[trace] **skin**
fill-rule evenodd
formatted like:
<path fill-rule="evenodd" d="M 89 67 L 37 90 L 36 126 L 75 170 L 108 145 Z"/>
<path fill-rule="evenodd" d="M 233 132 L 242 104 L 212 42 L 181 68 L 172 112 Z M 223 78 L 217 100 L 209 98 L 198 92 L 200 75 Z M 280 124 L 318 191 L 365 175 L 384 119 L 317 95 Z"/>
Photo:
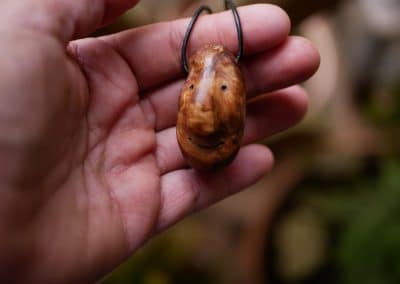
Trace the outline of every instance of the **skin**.
<path fill-rule="evenodd" d="M 247 87 L 248 101 L 246 125 L 243 140 L 244 146 L 233 163 L 221 172 L 204 174 L 188 169 L 175 137 L 178 98 L 185 76 L 180 72 L 179 49 L 188 23 L 187 19 L 153 25 L 101 38 L 83 38 L 100 26 L 108 23 L 137 2 L 132 0 L 42 0 L 3 0 L 0 4 L 1 17 L 0 70 L 0 283 L 86 283 L 95 281 L 108 273 L 151 238 L 193 212 L 204 208 L 254 183 L 272 169 L 273 157 L 268 148 L 250 144 L 292 126 L 303 117 L 307 106 L 307 95 L 301 88 L 294 86 L 311 76 L 319 66 L 319 55 L 306 39 L 288 36 L 290 25 L 287 15 L 276 6 L 264 5 L 244 7 L 239 10 L 243 23 L 246 57 L 243 63 L 243 72 Z M 189 54 L 210 42 L 218 42 L 236 54 L 237 38 L 230 12 L 201 17 L 196 26 L 196 35 L 192 38 Z"/>

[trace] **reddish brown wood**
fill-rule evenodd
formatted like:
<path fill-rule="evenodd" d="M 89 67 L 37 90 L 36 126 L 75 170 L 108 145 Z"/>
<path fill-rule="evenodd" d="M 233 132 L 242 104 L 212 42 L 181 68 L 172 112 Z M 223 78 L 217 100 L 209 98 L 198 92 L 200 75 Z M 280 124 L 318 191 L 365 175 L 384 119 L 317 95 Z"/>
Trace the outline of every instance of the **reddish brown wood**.
<path fill-rule="evenodd" d="M 189 164 L 199 170 L 215 170 L 227 165 L 233 160 L 239 150 L 245 123 L 246 101 L 245 85 L 242 75 L 233 55 L 223 47 L 219 45 L 207 45 L 201 49 L 189 59 L 190 72 L 187 80 L 184 85 L 180 99 L 177 126 L 177 138 L 181 149 Z"/>

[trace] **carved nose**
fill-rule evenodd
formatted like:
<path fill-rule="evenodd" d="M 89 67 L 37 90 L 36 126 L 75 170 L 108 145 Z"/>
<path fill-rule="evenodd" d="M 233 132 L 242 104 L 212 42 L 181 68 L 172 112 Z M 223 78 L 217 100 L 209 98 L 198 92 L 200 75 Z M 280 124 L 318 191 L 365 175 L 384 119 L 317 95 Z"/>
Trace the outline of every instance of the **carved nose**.
<path fill-rule="evenodd" d="M 219 133 L 218 127 L 215 115 L 212 111 L 207 111 L 197 108 L 196 111 L 197 111 L 196 115 L 190 116 L 188 123 L 188 133 L 190 133 L 189 140 L 194 144 L 202 148 L 213 148 L 217 147 L 222 144 L 221 137 L 221 133 Z"/>
<path fill-rule="evenodd" d="M 189 116 L 189 120 L 187 124 L 188 127 L 193 134 L 200 136 L 208 136 L 213 134 L 216 130 L 217 129 L 214 115 L 212 111 L 206 111 L 199 109 L 195 109 L 196 113 L 195 115 L 191 116 Z"/>

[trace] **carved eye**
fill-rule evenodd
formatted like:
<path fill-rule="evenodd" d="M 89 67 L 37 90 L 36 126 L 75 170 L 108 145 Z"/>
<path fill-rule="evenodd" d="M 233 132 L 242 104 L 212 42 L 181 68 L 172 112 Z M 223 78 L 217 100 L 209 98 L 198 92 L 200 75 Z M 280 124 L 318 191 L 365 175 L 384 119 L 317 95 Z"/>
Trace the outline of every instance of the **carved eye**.
<path fill-rule="evenodd" d="M 192 90 L 194 89 L 194 85 L 192 83 L 189 88 Z"/>
<path fill-rule="evenodd" d="M 221 86 L 221 90 L 224 91 L 228 89 L 228 86 L 224 84 L 224 85 Z"/>

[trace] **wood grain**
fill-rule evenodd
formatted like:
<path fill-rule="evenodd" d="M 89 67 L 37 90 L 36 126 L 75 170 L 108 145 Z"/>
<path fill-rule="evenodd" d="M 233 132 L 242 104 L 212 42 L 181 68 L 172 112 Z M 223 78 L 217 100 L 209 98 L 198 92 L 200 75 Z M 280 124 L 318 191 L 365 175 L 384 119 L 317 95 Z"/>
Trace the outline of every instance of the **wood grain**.
<path fill-rule="evenodd" d="M 195 169 L 208 171 L 219 169 L 229 164 L 234 158 L 239 150 L 244 129 L 246 109 L 246 101 L 245 84 L 240 69 L 231 53 L 222 46 L 218 45 L 206 45 L 189 59 L 190 72 L 187 80 L 184 85 L 180 98 L 177 126 L 177 138 L 181 149 L 189 164 Z"/>

